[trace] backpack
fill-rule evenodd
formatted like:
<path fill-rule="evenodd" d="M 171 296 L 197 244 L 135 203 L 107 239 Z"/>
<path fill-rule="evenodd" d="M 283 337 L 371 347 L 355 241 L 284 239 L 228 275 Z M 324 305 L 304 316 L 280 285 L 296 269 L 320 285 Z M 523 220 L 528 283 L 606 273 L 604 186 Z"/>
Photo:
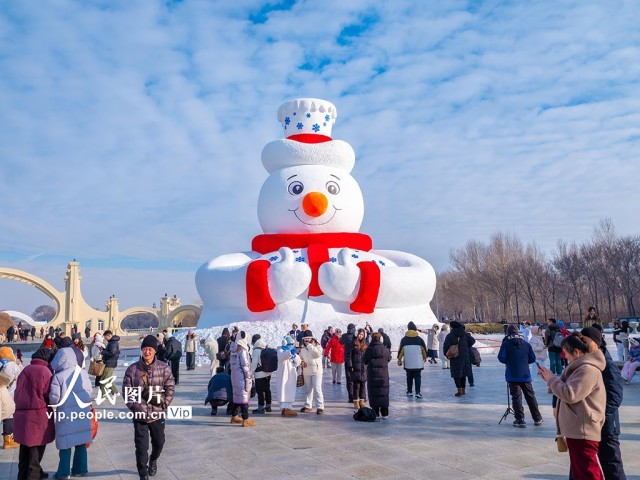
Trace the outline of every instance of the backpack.
<path fill-rule="evenodd" d="M 479 367 L 481 362 L 481 358 L 479 350 L 475 347 L 470 347 L 469 352 L 471 364 L 475 366 Z"/>
<path fill-rule="evenodd" d="M 357 421 L 368 422 L 375 422 L 377 417 L 373 409 L 366 407 L 361 407 L 357 412 L 353 414 L 353 419 Z"/>
<path fill-rule="evenodd" d="M 554 347 L 561 348 L 562 342 L 565 339 L 560 331 L 557 331 L 554 336 L 552 340 L 552 344 Z"/>
<path fill-rule="evenodd" d="M 277 351 L 273 348 L 266 347 L 261 349 L 260 359 L 260 363 L 256 371 L 261 371 L 265 373 L 272 373 L 276 371 L 278 367 L 278 362 Z"/>

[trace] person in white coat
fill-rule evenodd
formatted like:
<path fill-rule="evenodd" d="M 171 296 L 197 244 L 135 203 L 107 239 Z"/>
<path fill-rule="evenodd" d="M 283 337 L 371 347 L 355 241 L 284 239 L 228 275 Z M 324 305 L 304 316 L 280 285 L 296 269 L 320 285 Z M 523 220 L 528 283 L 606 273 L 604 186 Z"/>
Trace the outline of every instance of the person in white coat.
<path fill-rule="evenodd" d="M 439 343 L 438 350 L 439 348 L 439 357 L 442 363 L 442 369 L 449 369 L 449 359 L 445 356 L 443 351 L 444 341 L 449 332 L 449 327 L 447 324 L 443 324 L 441 330 L 437 336 Z"/>
<path fill-rule="evenodd" d="M 210 361 L 210 374 L 212 378 L 214 376 L 219 365 L 219 360 L 217 359 L 218 347 L 218 343 L 215 337 L 211 336 L 206 339 L 200 339 L 200 345 L 202 346 Z"/>
<path fill-rule="evenodd" d="M 531 336 L 529 340 L 529 344 L 530 344 L 536 357 L 536 361 L 541 365 L 544 366 L 547 358 L 547 349 L 545 348 L 544 341 L 542 337 L 542 331 L 540 327 L 536 326 L 531 326 Z M 538 370 L 536 363 L 531 363 L 530 368 L 532 377 L 535 375 L 539 375 Z"/>
<path fill-rule="evenodd" d="M 0 420 L 2 421 L 3 445 L 4 449 L 18 448 L 19 444 L 13 440 L 13 415 L 15 411 L 14 393 L 16 387 L 17 379 L 23 369 L 17 362 L 12 349 L 9 347 L 2 347 L 0 350 Z"/>
<path fill-rule="evenodd" d="M 323 369 L 322 364 L 322 355 L 323 351 L 319 343 L 314 337 L 310 330 L 306 330 L 303 335 L 300 351 L 300 355 L 302 362 L 304 380 L 305 384 L 306 398 L 304 406 L 300 411 L 304 413 L 312 411 L 312 406 L 315 405 L 317 414 L 324 414 L 324 404 L 322 388 Z"/>
<path fill-rule="evenodd" d="M 281 415 L 285 417 L 294 417 L 298 415 L 293 409 L 296 393 L 297 369 L 301 364 L 301 360 L 294 346 L 294 339 L 289 336 L 285 336 L 282 342 L 282 346 L 278 348 L 278 359 L 277 382 L 279 399 L 281 410 Z"/>

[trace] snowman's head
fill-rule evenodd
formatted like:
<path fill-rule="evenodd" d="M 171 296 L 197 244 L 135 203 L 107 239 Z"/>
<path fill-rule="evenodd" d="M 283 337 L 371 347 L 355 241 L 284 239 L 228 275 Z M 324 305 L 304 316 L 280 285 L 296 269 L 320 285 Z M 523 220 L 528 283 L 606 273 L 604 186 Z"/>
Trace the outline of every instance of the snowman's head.
<path fill-rule="evenodd" d="M 330 166 L 314 165 L 301 165 L 282 168 L 271 173 L 263 185 L 258 199 L 258 217 L 264 233 L 315 233 L 338 232 L 358 232 L 363 219 L 364 207 L 362 193 L 355 179 L 344 169 Z"/>

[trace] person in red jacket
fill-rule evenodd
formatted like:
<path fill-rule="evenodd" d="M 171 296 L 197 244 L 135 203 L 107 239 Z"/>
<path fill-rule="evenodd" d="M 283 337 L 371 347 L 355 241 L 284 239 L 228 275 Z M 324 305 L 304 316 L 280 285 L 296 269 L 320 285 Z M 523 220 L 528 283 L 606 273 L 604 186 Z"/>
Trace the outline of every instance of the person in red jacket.
<path fill-rule="evenodd" d="M 335 333 L 330 339 L 327 344 L 324 351 L 324 356 L 329 356 L 332 372 L 333 384 L 341 384 L 342 371 L 344 362 L 344 345 L 340 343 L 340 338 L 342 334 L 341 329 L 336 329 Z"/>
<path fill-rule="evenodd" d="M 33 353 L 30 365 L 24 368 L 18 379 L 14 396 L 16 407 L 14 415 L 14 438 L 20 445 L 18 471 L 18 480 L 26 480 L 46 478 L 40 464 L 47 445 L 55 440 L 55 432 L 54 419 L 49 406 L 49 392 L 52 375 L 49 364 L 54 351 L 44 348 L 40 348 Z"/>

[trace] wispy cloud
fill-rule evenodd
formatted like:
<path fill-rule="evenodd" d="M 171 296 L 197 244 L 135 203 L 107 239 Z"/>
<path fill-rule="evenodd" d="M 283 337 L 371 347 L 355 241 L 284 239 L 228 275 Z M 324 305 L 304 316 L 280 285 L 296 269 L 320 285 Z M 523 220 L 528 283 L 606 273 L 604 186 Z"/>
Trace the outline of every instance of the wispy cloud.
<path fill-rule="evenodd" d="M 354 173 L 364 191 L 366 206 L 364 230 L 372 235 L 377 246 L 416 252 L 444 269 L 450 249 L 473 237 L 485 239 L 496 229 L 506 229 L 550 249 L 557 238 L 585 240 L 600 217 L 611 217 L 620 233 L 638 232 L 640 119 L 640 34 L 636 25 L 640 7 L 636 2 L 417 2 L 409 1 L 155 2 L 83 3 L 64 1 L 46 5 L 30 0 L 3 4 L 0 10 L 0 183 L 3 192 L 0 213 L 0 261 L 9 265 L 17 261 L 13 251 L 27 257 L 47 253 L 31 262 L 75 257 L 96 263 L 95 274 L 108 264 L 132 270 L 167 265 L 165 283 L 175 282 L 169 274 L 222 253 L 248 248 L 251 237 L 260 232 L 256 214 L 257 193 L 266 175 L 259 162 L 262 145 L 282 135 L 274 113 L 282 101 L 300 96 L 328 98 L 339 108 L 334 136 L 350 142 L 358 154 Z M 179 283 L 184 297 L 195 296 L 193 284 Z M 135 304 L 136 284 L 122 280 L 120 288 L 129 290 Z"/>

